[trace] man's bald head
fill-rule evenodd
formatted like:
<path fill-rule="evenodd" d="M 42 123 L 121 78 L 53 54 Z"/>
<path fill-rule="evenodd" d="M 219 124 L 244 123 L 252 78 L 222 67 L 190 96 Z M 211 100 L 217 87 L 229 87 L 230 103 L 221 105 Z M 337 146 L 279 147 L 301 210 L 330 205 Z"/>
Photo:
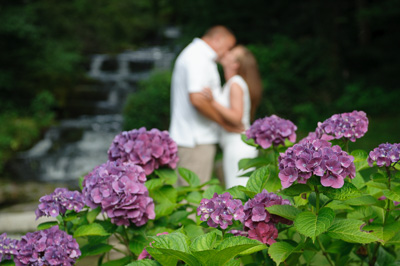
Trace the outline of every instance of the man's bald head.
<path fill-rule="evenodd" d="M 235 45 L 236 41 L 236 39 L 233 33 L 227 28 L 224 26 L 218 25 L 211 28 L 203 35 L 202 40 L 203 40 L 217 53 L 218 57 L 219 58 L 220 58 Z"/>

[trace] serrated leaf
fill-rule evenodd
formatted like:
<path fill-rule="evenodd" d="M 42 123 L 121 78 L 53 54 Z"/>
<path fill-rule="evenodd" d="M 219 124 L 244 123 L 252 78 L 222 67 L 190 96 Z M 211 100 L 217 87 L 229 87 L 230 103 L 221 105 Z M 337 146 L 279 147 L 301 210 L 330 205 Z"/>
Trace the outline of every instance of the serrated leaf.
<path fill-rule="evenodd" d="M 140 235 L 137 235 L 131 239 L 129 243 L 129 250 L 133 253 L 137 255 L 138 255 L 142 252 L 145 247 L 149 245 L 150 242 L 151 241 Z"/>
<path fill-rule="evenodd" d="M 144 259 L 142 260 L 138 260 L 125 265 L 126 266 L 157 266 L 161 265 L 161 264 L 154 260 L 148 259 Z"/>
<path fill-rule="evenodd" d="M 248 158 L 242 159 L 240 160 L 238 165 L 239 169 L 241 169 L 246 170 L 250 168 L 255 167 L 259 168 L 264 166 L 268 164 L 269 162 L 269 160 L 267 158 L 263 157 L 256 157 L 254 158 Z"/>
<path fill-rule="evenodd" d="M 359 189 L 363 188 L 365 186 L 365 182 L 363 177 L 359 171 L 356 171 L 356 175 L 355 176 L 351 181 L 351 183 L 357 187 Z"/>
<path fill-rule="evenodd" d="M 97 208 L 92 210 L 88 212 L 86 217 L 89 223 L 93 223 L 98 215 L 99 215 L 101 211 L 101 207 L 99 207 Z"/>
<path fill-rule="evenodd" d="M 175 170 L 167 168 L 162 168 L 164 169 L 158 169 L 153 172 L 166 184 L 173 185 L 177 182 L 177 178 L 178 178 Z"/>
<path fill-rule="evenodd" d="M 295 184 L 279 192 L 281 193 L 281 194 L 289 196 L 297 196 L 303 193 L 306 193 L 312 191 L 312 190 L 308 185 L 304 184 Z"/>
<path fill-rule="evenodd" d="M 292 221 L 295 220 L 296 217 L 301 211 L 295 207 L 290 205 L 274 205 L 272 206 L 266 208 L 266 209 L 269 213 L 277 215 Z"/>
<path fill-rule="evenodd" d="M 239 199 L 243 201 L 243 202 L 247 201 L 248 197 L 247 198 L 246 193 L 241 189 L 246 189 L 245 187 L 241 186 L 235 186 L 230 188 L 226 191 L 229 192 L 231 194 L 233 199 Z"/>
<path fill-rule="evenodd" d="M 125 257 L 124 257 L 120 259 L 108 261 L 104 263 L 102 263 L 102 266 L 124 266 L 131 261 L 132 258 L 128 256 L 127 256 Z"/>
<path fill-rule="evenodd" d="M 201 235 L 195 238 L 192 242 L 190 246 L 190 249 L 193 251 L 200 251 L 209 250 L 213 249 L 216 243 L 217 237 L 217 233 L 214 231 L 203 235 Z"/>
<path fill-rule="evenodd" d="M 369 168 L 368 161 L 367 163 L 368 154 L 363 150 L 355 150 L 351 152 L 351 154 L 354 158 L 354 163 L 357 171 L 361 171 L 361 170 Z"/>
<path fill-rule="evenodd" d="M 76 230 L 74 233 L 74 238 L 80 237 L 91 236 L 106 236 L 110 234 L 106 232 L 106 231 L 100 224 L 95 223 L 87 225 L 82 225 L 76 229 Z"/>
<path fill-rule="evenodd" d="M 193 172 L 185 168 L 180 168 L 182 167 L 178 168 L 179 175 L 188 183 L 190 187 L 196 187 L 200 185 L 200 180 L 197 175 Z"/>
<path fill-rule="evenodd" d="M 186 200 L 191 203 L 198 204 L 199 204 L 202 199 L 202 194 L 198 191 L 193 191 L 191 192 L 187 195 Z"/>
<path fill-rule="evenodd" d="M 176 211 L 171 214 L 168 218 L 169 223 L 173 225 L 177 225 L 179 223 L 189 215 L 190 213 L 184 210 L 179 210 L 181 211 Z"/>
<path fill-rule="evenodd" d="M 255 195 L 257 195 L 257 193 L 249 190 L 246 188 L 242 186 L 240 186 L 239 189 L 241 191 L 244 193 L 245 193 L 246 196 L 250 198 L 254 198 Z"/>
<path fill-rule="evenodd" d="M 378 203 L 377 202 L 379 201 L 370 195 L 362 195 L 362 196 L 354 198 L 349 199 L 344 201 L 344 203 L 353 206 L 371 205 Z"/>
<path fill-rule="evenodd" d="M 155 249 L 163 255 L 169 257 L 171 257 L 177 260 L 181 260 L 185 262 L 186 264 L 191 265 L 201 265 L 199 260 L 191 254 L 189 253 L 177 250 L 170 249 L 164 248 L 156 248 L 150 247 L 146 249 L 149 253 L 151 255 L 155 258 L 163 265 L 174 265 L 177 263 L 171 264 L 163 264 L 165 263 L 165 259 L 157 259 L 157 258 L 159 254 L 156 254 L 152 253 Z"/>
<path fill-rule="evenodd" d="M 260 193 L 265 189 L 269 192 L 273 192 L 281 188 L 281 184 L 280 179 L 276 176 L 278 175 L 272 175 L 269 166 L 265 166 L 263 167 L 258 169 L 253 172 L 248 181 L 246 187 L 249 190 L 256 193 Z"/>
<path fill-rule="evenodd" d="M 374 235 L 379 239 L 383 240 L 382 243 L 383 245 L 387 243 L 389 241 L 399 232 L 400 228 L 400 222 L 394 222 L 390 224 L 385 224 L 384 226 L 381 224 L 373 224 L 365 226 L 364 226 L 363 230 L 366 231 L 373 231 L 370 233 Z"/>
<path fill-rule="evenodd" d="M 393 201 L 400 202 L 400 186 L 396 186 L 390 190 L 384 190 L 383 193 L 387 198 Z"/>
<path fill-rule="evenodd" d="M 334 200 L 330 202 L 325 206 L 328 207 L 334 210 L 353 210 L 353 208 L 346 204 L 341 201 L 337 200 Z"/>
<path fill-rule="evenodd" d="M 268 247 L 259 241 L 240 236 L 236 236 L 234 237 L 226 238 L 215 248 L 219 251 L 207 259 L 207 265 L 216 266 L 223 265 L 228 262 L 236 256 L 240 254 L 247 255 L 267 248 Z"/>
<path fill-rule="evenodd" d="M 365 184 L 370 188 L 377 188 L 383 190 L 383 189 L 387 189 L 387 185 L 386 183 L 378 182 L 370 181 Z"/>
<path fill-rule="evenodd" d="M 254 139 L 250 138 L 249 140 L 246 135 L 247 134 L 241 134 L 241 140 L 245 143 L 250 146 L 256 147 L 260 146 L 259 145 L 255 143 Z"/>
<path fill-rule="evenodd" d="M 363 223 L 362 221 L 351 219 L 336 219 L 333 223 L 328 230 L 327 233 L 329 236 L 335 239 L 340 239 L 347 242 L 354 243 L 369 243 L 377 241 L 381 241 L 374 235 L 366 232 L 362 232 L 360 228 Z"/>
<path fill-rule="evenodd" d="M 329 208 L 322 208 L 317 215 L 311 212 L 302 212 L 298 215 L 294 221 L 294 225 L 299 233 L 312 238 L 314 242 L 316 237 L 321 234 L 328 230 L 332 223 L 335 217 L 335 214 L 333 210 Z"/>
<path fill-rule="evenodd" d="M 169 202 L 163 202 L 165 203 L 157 204 L 155 205 L 155 209 L 156 219 L 166 216 L 170 215 L 175 209 L 177 205 L 177 204 Z"/>
<path fill-rule="evenodd" d="M 112 249 L 113 247 L 114 246 L 102 243 L 93 243 L 84 246 L 80 248 L 82 254 L 80 258 L 82 258 L 88 256 L 92 256 L 101 254 L 106 253 Z"/>
<path fill-rule="evenodd" d="M 223 192 L 223 188 L 221 186 L 217 185 L 214 185 L 210 186 L 205 190 L 203 194 L 203 198 L 210 199 L 214 196 L 215 193 L 220 194 L 224 193 Z"/>
<path fill-rule="evenodd" d="M 335 188 L 327 187 L 322 190 L 324 194 L 325 195 L 331 199 L 338 200 L 345 200 L 361 196 L 361 194 L 357 188 L 351 183 L 347 182 L 345 182 L 343 186 L 340 188 Z"/>
<path fill-rule="evenodd" d="M 158 189 L 163 186 L 164 183 L 163 180 L 162 180 L 158 178 L 154 178 L 154 179 L 147 180 L 145 183 L 145 185 L 149 191 L 155 190 Z"/>
<path fill-rule="evenodd" d="M 275 242 L 269 247 L 268 252 L 268 253 L 270 256 L 275 262 L 278 265 L 284 261 L 285 261 L 288 256 L 297 248 L 286 242 Z"/>
<path fill-rule="evenodd" d="M 37 226 L 37 230 L 42 230 L 50 228 L 54 226 L 58 225 L 58 222 L 54 221 L 48 221 L 50 222 L 45 222 L 40 224 Z"/>

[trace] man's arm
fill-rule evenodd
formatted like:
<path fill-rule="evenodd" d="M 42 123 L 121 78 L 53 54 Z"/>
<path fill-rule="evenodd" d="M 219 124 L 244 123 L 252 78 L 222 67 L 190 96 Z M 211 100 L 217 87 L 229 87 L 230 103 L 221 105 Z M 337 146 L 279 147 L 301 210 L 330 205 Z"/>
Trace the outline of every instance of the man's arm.
<path fill-rule="evenodd" d="M 213 106 L 211 102 L 208 100 L 199 92 L 200 93 L 191 93 L 189 94 L 190 100 L 193 106 L 203 115 L 209 119 L 217 123 L 221 126 L 227 131 L 241 133 L 244 129 L 243 125 L 235 126 L 232 125 L 227 123 L 223 118 L 216 110 Z"/>

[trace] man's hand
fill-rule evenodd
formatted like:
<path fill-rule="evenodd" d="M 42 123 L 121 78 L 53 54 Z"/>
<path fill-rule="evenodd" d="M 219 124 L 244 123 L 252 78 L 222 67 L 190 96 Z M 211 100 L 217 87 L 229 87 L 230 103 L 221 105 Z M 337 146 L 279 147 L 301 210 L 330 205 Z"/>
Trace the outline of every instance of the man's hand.
<path fill-rule="evenodd" d="M 241 124 L 237 126 L 234 126 L 226 122 L 223 118 L 216 110 L 212 105 L 212 102 L 201 92 L 197 93 L 191 93 L 189 94 L 190 100 L 193 106 L 203 115 L 213 121 L 217 123 L 227 131 L 232 132 L 240 133 L 244 131 L 244 126 Z"/>

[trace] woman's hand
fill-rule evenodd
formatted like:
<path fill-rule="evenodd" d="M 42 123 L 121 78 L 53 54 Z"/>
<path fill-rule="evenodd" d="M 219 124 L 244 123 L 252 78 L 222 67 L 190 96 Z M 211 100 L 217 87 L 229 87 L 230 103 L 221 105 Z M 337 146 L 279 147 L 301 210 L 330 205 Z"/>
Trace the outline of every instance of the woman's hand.
<path fill-rule="evenodd" d="M 207 87 L 203 89 L 201 93 L 205 98 L 211 102 L 214 100 L 213 97 L 213 96 L 212 92 L 210 88 Z"/>

